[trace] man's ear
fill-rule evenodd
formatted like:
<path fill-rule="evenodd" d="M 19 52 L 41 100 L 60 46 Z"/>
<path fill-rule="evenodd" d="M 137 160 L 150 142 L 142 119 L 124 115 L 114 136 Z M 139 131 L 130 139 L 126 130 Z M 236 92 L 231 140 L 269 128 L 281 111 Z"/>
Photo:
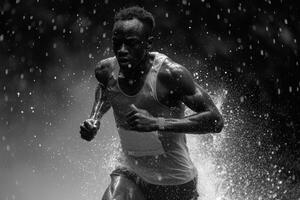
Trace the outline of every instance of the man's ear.
<path fill-rule="evenodd" d="M 153 36 L 149 36 L 147 39 L 147 47 L 146 45 L 147 50 L 150 50 L 152 48 L 152 44 L 154 37 Z"/>

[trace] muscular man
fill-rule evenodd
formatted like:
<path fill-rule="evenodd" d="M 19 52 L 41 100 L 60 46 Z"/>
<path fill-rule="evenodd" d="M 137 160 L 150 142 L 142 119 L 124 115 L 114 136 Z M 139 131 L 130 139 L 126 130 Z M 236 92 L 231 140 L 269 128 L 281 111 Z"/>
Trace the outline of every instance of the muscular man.
<path fill-rule="evenodd" d="M 191 133 L 195 134 L 216 133 L 221 131 L 223 126 L 223 119 L 210 97 L 198 84 L 194 82 L 191 73 L 184 67 L 163 54 L 149 51 L 152 43 L 152 33 L 155 23 L 152 14 L 139 7 L 131 7 L 119 11 L 115 17 L 112 40 L 115 57 L 108 58 L 101 61 L 95 69 L 96 77 L 99 82 L 91 118 L 84 121 L 80 128 L 81 138 L 91 141 L 96 134 L 100 125 L 99 119 L 112 107 L 117 126 L 125 162 L 111 173 L 111 182 L 102 199 L 107 200 L 187 200 L 196 199 L 198 195 L 196 187 L 197 171 L 190 158 L 186 142 L 186 134 Z M 189 108 L 195 112 L 189 116 L 184 116 L 185 107 Z M 98 110 L 100 100 L 104 104 Z M 103 95 L 98 95 L 103 90 Z"/>

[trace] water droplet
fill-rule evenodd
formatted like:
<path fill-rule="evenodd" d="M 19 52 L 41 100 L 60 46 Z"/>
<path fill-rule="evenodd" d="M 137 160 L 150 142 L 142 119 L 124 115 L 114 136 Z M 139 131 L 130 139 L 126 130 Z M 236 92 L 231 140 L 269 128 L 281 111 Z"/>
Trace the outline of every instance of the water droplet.
<path fill-rule="evenodd" d="M 80 27 L 80 33 L 83 33 L 84 32 L 84 28 L 82 27 Z"/>

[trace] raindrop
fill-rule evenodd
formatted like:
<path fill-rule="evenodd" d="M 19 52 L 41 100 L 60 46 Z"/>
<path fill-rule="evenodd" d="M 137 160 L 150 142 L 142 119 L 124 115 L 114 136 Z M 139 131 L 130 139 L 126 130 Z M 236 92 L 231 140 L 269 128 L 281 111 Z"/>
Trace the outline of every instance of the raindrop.
<path fill-rule="evenodd" d="M 240 97 L 240 102 L 243 103 L 245 99 L 245 97 L 243 96 Z"/>
<path fill-rule="evenodd" d="M 262 50 L 260 50 L 260 54 L 263 56 L 264 55 L 264 51 Z"/>
<path fill-rule="evenodd" d="M 160 182 L 162 180 L 162 176 L 161 175 L 157 175 L 159 176 L 157 177 Z"/>
<path fill-rule="evenodd" d="M 82 27 L 80 27 L 80 33 L 83 33 L 84 32 L 84 28 Z"/>

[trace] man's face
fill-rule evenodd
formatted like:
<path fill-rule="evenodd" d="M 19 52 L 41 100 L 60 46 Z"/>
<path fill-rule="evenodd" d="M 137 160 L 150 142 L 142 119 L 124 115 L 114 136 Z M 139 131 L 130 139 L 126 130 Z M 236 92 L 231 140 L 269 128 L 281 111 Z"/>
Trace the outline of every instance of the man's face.
<path fill-rule="evenodd" d="M 123 69 L 126 68 L 128 69 L 132 67 L 136 67 L 141 61 L 144 57 L 147 49 L 147 27 L 142 22 L 135 18 L 128 20 L 120 20 L 114 23 L 112 42 L 113 40 L 113 49 L 119 64 Z"/>

